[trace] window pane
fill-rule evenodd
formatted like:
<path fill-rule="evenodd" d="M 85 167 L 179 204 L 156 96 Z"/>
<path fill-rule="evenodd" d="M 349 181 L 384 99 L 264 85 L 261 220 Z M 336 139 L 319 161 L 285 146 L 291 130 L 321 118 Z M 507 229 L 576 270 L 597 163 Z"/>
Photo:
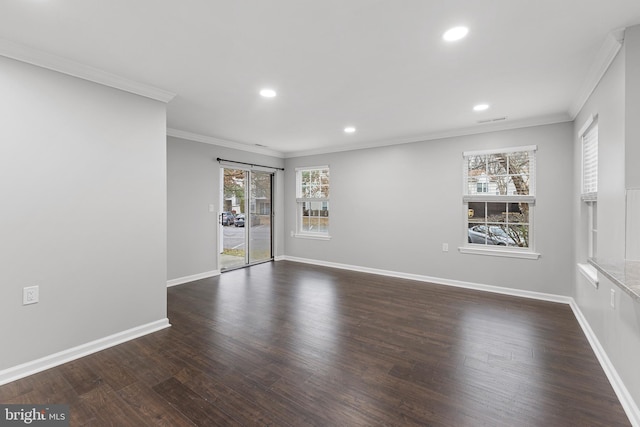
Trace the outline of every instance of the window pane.
<path fill-rule="evenodd" d="M 468 205 L 468 220 L 469 224 L 475 224 L 480 223 L 484 224 L 486 221 L 485 208 L 486 202 L 469 202 Z"/>
<path fill-rule="evenodd" d="M 484 245 L 487 244 L 487 237 L 486 233 L 487 229 L 486 225 L 469 223 L 468 228 L 468 243 L 480 244 Z"/>
<path fill-rule="evenodd" d="M 520 247 L 529 247 L 529 203 L 480 202 L 468 202 L 468 243 Z"/>
<path fill-rule="evenodd" d="M 589 207 L 590 211 L 590 220 L 591 220 L 589 225 L 590 229 L 590 244 L 588 249 L 588 253 L 590 257 L 597 257 L 597 230 L 598 226 L 597 219 L 597 202 L 592 202 Z"/>
<path fill-rule="evenodd" d="M 530 153 L 525 151 L 523 152 L 517 152 L 509 154 L 508 163 L 509 174 L 523 174 L 529 177 L 530 171 Z"/>
<path fill-rule="evenodd" d="M 508 194 L 526 195 L 530 194 L 529 180 L 530 172 L 530 152 L 517 152 L 515 153 L 511 153 L 508 158 L 508 170 L 510 185 Z"/>
<path fill-rule="evenodd" d="M 301 231 L 309 232 L 312 228 L 311 218 L 308 216 L 304 216 L 303 214 L 302 221 L 302 229 Z"/>
<path fill-rule="evenodd" d="M 329 211 L 328 202 L 302 202 L 302 221 L 301 223 L 302 227 L 301 231 L 313 233 L 322 233 L 326 234 L 328 232 L 329 220 Z"/>
<path fill-rule="evenodd" d="M 490 202 L 485 204 L 488 206 L 486 207 L 487 213 L 487 222 L 497 223 L 501 223 L 506 222 L 507 207 L 507 203 Z"/>
<path fill-rule="evenodd" d="M 486 173 L 486 155 L 481 155 L 477 156 L 468 156 L 468 171 L 477 171 L 479 174 Z"/>
<path fill-rule="evenodd" d="M 490 223 L 486 224 L 469 224 L 468 231 L 468 243 L 499 246 L 516 246 L 516 243 L 511 239 L 508 227 L 504 224 L 499 224 Z"/>
<path fill-rule="evenodd" d="M 496 190 L 495 194 L 500 195 L 504 195 L 513 194 L 514 190 L 511 185 L 510 177 L 506 175 L 502 175 L 500 176 L 493 176 L 492 179 L 495 183 Z"/>
<path fill-rule="evenodd" d="M 307 170 L 301 171 L 300 180 L 301 189 L 300 193 L 300 197 L 305 198 L 329 198 L 329 169 L 316 169 L 314 170 Z"/>
<path fill-rule="evenodd" d="M 507 155 L 500 153 L 496 153 L 494 154 L 488 155 L 487 166 L 488 174 L 496 176 L 503 175 L 507 175 Z"/>
<path fill-rule="evenodd" d="M 497 153 L 484 156 L 475 156 L 469 157 L 468 164 L 468 194 L 475 194 L 483 192 L 499 195 L 530 195 L 529 179 L 530 175 L 530 167 L 531 161 L 529 152 L 517 152 L 513 153 Z M 478 185 L 482 182 L 487 182 L 487 187 Z"/>
<path fill-rule="evenodd" d="M 509 236 L 510 241 L 510 245 L 515 246 L 527 248 L 529 240 L 529 225 L 523 224 L 509 224 L 506 230 Z"/>
<path fill-rule="evenodd" d="M 508 216 L 507 221 L 510 223 L 529 223 L 529 203 L 508 203 Z"/>
<path fill-rule="evenodd" d="M 469 156 L 467 163 L 467 170 L 468 194 L 474 194 L 479 191 L 478 188 L 477 183 L 482 182 L 487 183 L 486 166 L 486 156 L 482 155 L 480 156 Z"/>
<path fill-rule="evenodd" d="M 583 187 L 582 194 L 597 193 L 597 179 L 598 157 L 598 124 L 589 129 L 583 137 Z"/>

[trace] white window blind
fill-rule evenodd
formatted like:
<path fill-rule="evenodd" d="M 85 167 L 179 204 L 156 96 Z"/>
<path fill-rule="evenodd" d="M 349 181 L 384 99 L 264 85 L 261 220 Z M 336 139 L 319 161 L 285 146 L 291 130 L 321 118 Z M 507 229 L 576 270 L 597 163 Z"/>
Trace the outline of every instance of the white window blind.
<path fill-rule="evenodd" d="M 496 150 L 468 151 L 463 153 L 464 160 L 463 167 L 463 198 L 464 202 L 473 201 L 493 201 L 510 202 L 515 199 L 532 203 L 535 201 L 535 194 L 536 146 L 525 146 Z M 486 182 L 486 188 L 478 185 Z"/>
<path fill-rule="evenodd" d="M 586 201 L 595 201 L 597 198 L 598 174 L 598 126 L 596 122 L 582 135 L 583 160 L 582 199 Z"/>

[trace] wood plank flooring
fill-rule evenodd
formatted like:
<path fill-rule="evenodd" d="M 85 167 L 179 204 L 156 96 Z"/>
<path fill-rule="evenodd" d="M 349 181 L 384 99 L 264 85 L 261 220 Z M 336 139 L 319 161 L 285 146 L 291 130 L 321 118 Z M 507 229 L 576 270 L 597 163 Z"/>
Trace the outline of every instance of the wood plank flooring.
<path fill-rule="evenodd" d="M 0 387 L 0 403 L 66 403 L 71 405 L 71 426 L 81 426 L 431 426 L 629 426 L 629 422 L 569 306 L 283 261 L 225 273 L 221 276 L 168 289 L 168 311 L 172 327 Z"/>

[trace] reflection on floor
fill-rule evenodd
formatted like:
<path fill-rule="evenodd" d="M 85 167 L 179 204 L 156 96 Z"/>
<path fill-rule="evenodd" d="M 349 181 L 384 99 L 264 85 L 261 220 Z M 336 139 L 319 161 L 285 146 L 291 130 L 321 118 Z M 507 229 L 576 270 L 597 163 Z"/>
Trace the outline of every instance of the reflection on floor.
<path fill-rule="evenodd" d="M 241 267 L 245 265 L 245 257 L 243 253 L 242 256 L 233 255 L 222 253 L 220 255 L 220 270 L 224 270 Z"/>

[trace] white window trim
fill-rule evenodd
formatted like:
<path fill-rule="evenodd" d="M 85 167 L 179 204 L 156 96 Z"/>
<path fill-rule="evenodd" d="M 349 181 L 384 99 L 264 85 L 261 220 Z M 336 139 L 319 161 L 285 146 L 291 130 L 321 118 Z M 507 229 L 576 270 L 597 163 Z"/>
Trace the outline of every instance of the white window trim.
<path fill-rule="evenodd" d="M 295 190 L 296 192 L 296 230 L 292 237 L 314 240 L 324 240 L 326 241 L 331 239 L 329 232 L 325 233 L 312 233 L 299 231 L 302 229 L 300 222 L 301 218 L 300 205 L 301 202 L 327 202 L 331 206 L 330 198 L 304 198 L 300 197 L 300 191 L 299 172 L 311 170 L 326 169 L 330 169 L 329 165 L 322 165 L 318 166 L 299 167 L 295 168 L 296 186 Z"/>
<path fill-rule="evenodd" d="M 505 195 L 488 195 L 485 193 L 480 194 L 464 195 L 463 198 L 463 202 L 490 202 L 509 203 L 513 203 L 515 199 L 534 205 L 536 200 L 535 196 L 529 196 L 525 195 L 521 196 Z"/>
<path fill-rule="evenodd" d="M 595 114 L 597 115 L 590 115 L 586 120 L 582 127 L 580 129 L 578 133 L 578 138 L 582 138 L 587 131 L 591 126 L 597 117 L 599 115 Z"/>
<path fill-rule="evenodd" d="M 581 200 L 587 205 L 587 215 L 586 219 L 588 231 L 587 240 L 587 258 L 595 257 L 596 245 L 594 241 L 594 236 L 597 235 L 597 225 L 594 221 L 594 214 L 596 214 L 597 204 L 597 176 L 598 154 L 597 148 L 599 136 L 596 132 L 595 144 L 596 142 L 595 163 L 595 191 L 591 191 L 585 192 L 585 176 L 587 172 L 585 169 L 585 154 L 586 142 L 585 137 L 598 126 L 598 114 L 588 116 L 578 133 L 581 147 Z M 578 269 L 588 280 L 593 285 L 598 288 L 597 270 L 592 266 L 587 264 L 578 264 Z"/>
<path fill-rule="evenodd" d="M 541 254 L 530 250 L 531 249 L 515 248 L 506 249 L 502 247 L 500 249 L 490 248 L 486 248 L 480 245 L 474 245 L 472 246 L 463 246 L 458 248 L 459 252 L 465 254 L 472 254 L 492 256 L 535 260 L 540 258 Z"/>
<path fill-rule="evenodd" d="M 588 208 L 587 219 L 588 232 L 587 243 L 587 254 L 588 258 L 593 258 L 596 254 L 597 249 L 594 240 L 594 233 L 597 237 L 597 224 L 594 223 L 594 212 L 597 208 L 596 204 L 595 206 L 596 201 L 587 201 L 587 210 Z"/>
<path fill-rule="evenodd" d="M 463 157 L 483 155 L 489 154 L 502 153 L 510 153 L 526 151 L 537 151 L 537 145 L 532 145 L 528 146 L 511 147 L 494 149 L 481 150 L 467 151 L 463 152 Z"/>
<path fill-rule="evenodd" d="M 326 240 L 331 240 L 331 236 L 327 234 L 328 235 L 320 234 L 296 233 L 294 233 L 293 237 L 296 238 L 308 239 L 315 240 L 323 240 L 328 241 Z"/>
<path fill-rule="evenodd" d="M 588 281 L 590 283 L 597 289 L 599 288 L 599 284 L 598 273 L 595 267 L 589 264 L 578 263 L 577 266 L 578 270 Z"/>
<path fill-rule="evenodd" d="M 476 201 L 479 202 L 503 202 L 507 203 L 512 202 L 516 199 L 528 203 L 534 208 L 536 199 L 537 155 L 537 145 L 525 146 L 513 147 L 485 150 L 467 151 L 463 152 L 463 159 L 473 156 L 501 153 L 510 153 L 527 151 L 534 153 L 534 161 L 533 176 L 530 176 L 530 195 L 515 196 L 511 195 L 502 195 L 468 194 L 468 165 L 463 160 L 463 245 L 458 247 L 459 253 L 502 257 L 537 260 L 541 257 L 541 254 L 535 251 L 535 244 L 534 209 L 531 209 L 529 213 L 529 248 L 501 247 L 497 248 L 490 245 L 471 244 L 467 242 L 468 228 L 468 203 Z"/>
<path fill-rule="evenodd" d="M 300 171 L 314 170 L 323 169 L 330 169 L 330 166 L 327 164 L 323 165 L 312 166 L 296 167 L 295 169 L 296 173 Z"/>

